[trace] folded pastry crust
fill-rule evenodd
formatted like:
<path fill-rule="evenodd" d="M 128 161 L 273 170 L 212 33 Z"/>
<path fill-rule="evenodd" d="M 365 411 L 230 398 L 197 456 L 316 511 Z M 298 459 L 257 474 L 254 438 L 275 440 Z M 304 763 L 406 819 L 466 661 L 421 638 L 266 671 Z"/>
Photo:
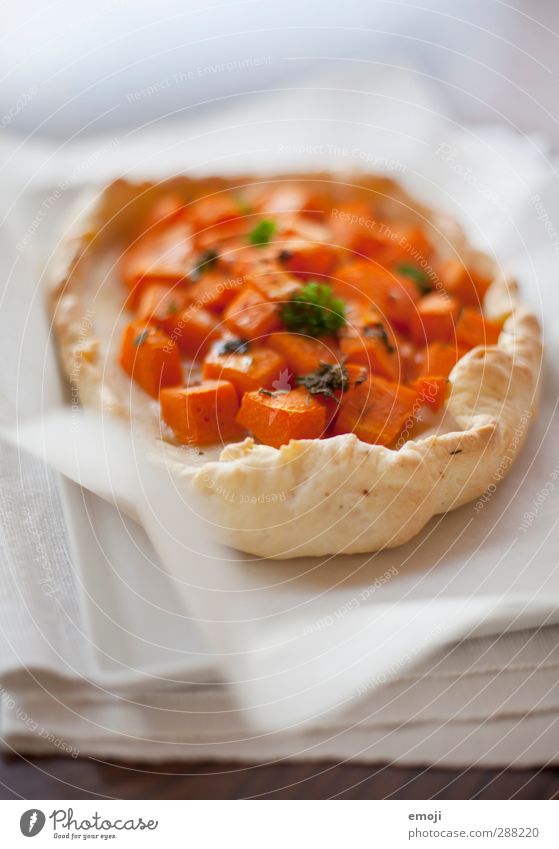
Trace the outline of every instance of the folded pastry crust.
<path fill-rule="evenodd" d="M 115 274 L 119 256 L 138 232 L 140 221 L 153 201 L 170 190 L 188 197 L 194 185 L 199 194 L 255 181 L 254 177 L 192 179 L 180 176 L 159 184 L 118 181 L 84 199 L 58 249 L 48 276 L 50 311 L 63 369 L 80 404 L 131 419 L 133 428 L 142 434 L 147 453 L 170 471 L 180 487 L 194 487 L 206 503 L 226 543 L 254 555 L 281 559 L 295 556 L 366 552 L 399 545 L 410 539 L 433 517 L 477 498 L 505 477 L 521 447 L 537 410 L 542 349 L 538 319 L 518 300 L 516 283 L 504 275 L 486 256 L 469 248 L 464 235 L 454 221 L 413 201 L 396 182 L 376 176 L 312 174 L 309 179 L 352 183 L 380 194 L 421 218 L 436 238 L 451 246 L 473 267 L 490 268 L 493 281 L 484 299 L 484 313 L 490 318 L 505 319 L 497 345 L 471 349 L 453 368 L 444 417 L 426 434 L 407 441 L 396 450 L 362 442 L 352 433 L 326 439 L 293 441 L 278 449 L 254 443 L 252 439 L 226 446 L 221 452 L 178 446 L 162 431 L 156 402 L 134 396 L 138 391 L 118 369 L 115 351 L 124 317 Z M 283 175 L 265 180 L 304 180 L 306 175 Z"/>

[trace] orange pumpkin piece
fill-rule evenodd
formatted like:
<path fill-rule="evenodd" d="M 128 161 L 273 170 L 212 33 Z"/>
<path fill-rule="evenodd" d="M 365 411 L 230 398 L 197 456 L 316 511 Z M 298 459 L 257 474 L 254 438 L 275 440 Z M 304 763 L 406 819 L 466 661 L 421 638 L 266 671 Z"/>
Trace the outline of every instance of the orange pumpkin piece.
<path fill-rule="evenodd" d="M 429 406 L 436 411 L 440 409 L 444 402 L 448 385 L 448 378 L 435 376 L 422 376 L 413 382 L 411 388 L 416 390 L 418 402 Z"/>
<path fill-rule="evenodd" d="M 400 229 L 396 241 L 401 251 L 401 259 L 405 260 L 406 257 L 416 262 L 423 260 L 429 260 L 434 251 L 433 246 L 424 231 L 419 226 L 410 226 Z"/>
<path fill-rule="evenodd" d="M 386 240 L 377 232 L 377 224 L 374 218 L 372 207 L 364 201 L 342 203 L 333 210 L 330 224 L 334 244 L 360 255 L 371 256 L 386 244 Z"/>
<path fill-rule="evenodd" d="M 456 325 L 456 334 L 457 342 L 465 347 L 470 348 L 480 345 L 493 345 L 497 343 L 501 329 L 499 325 L 483 317 L 483 315 L 475 309 L 464 307 L 461 312 Z"/>
<path fill-rule="evenodd" d="M 154 225 L 169 221 L 184 212 L 184 203 L 181 198 L 171 193 L 167 193 L 158 198 L 149 209 L 148 214 L 145 219 L 146 230 Z"/>
<path fill-rule="evenodd" d="M 337 253 L 331 245 L 311 242 L 294 242 L 281 251 L 279 259 L 283 267 L 293 274 L 303 277 L 314 276 L 321 278 L 329 276 L 337 262 Z"/>
<path fill-rule="evenodd" d="M 247 392 L 243 397 L 237 421 L 255 435 L 262 443 L 278 448 L 293 439 L 318 439 L 324 434 L 327 423 L 327 408 L 301 387 L 287 392 L 270 393 L 264 392 Z"/>
<path fill-rule="evenodd" d="M 480 307 L 486 292 L 491 283 L 491 279 L 473 270 L 466 268 L 463 263 L 456 259 L 450 259 L 439 262 L 438 273 L 442 285 L 447 293 L 467 305 Z"/>
<path fill-rule="evenodd" d="M 188 301 L 188 295 L 184 287 L 175 284 L 155 283 L 144 286 L 139 295 L 136 310 L 136 317 L 138 321 L 149 323 L 159 326 L 168 333 L 172 332 L 176 314 L 185 309 Z"/>
<path fill-rule="evenodd" d="M 415 372 L 417 375 L 432 376 L 439 376 L 447 378 L 458 361 L 467 351 L 466 347 L 450 344 L 435 342 L 423 349 L 417 352 L 415 359 Z"/>
<path fill-rule="evenodd" d="M 344 266 L 334 275 L 333 289 L 343 297 L 363 302 L 377 309 L 380 314 L 389 321 L 399 330 L 408 331 L 414 319 L 416 312 L 416 305 L 420 298 L 420 293 L 417 286 L 411 280 L 395 274 L 387 269 L 377 266 L 373 262 L 360 260 Z"/>
<path fill-rule="evenodd" d="M 229 329 L 241 337 L 249 339 L 257 339 L 271 332 L 280 326 L 280 322 L 277 310 L 277 305 L 267 299 L 254 287 L 246 284 L 229 305 L 224 312 L 224 320 Z"/>
<path fill-rule="evenodd" d="M 221 192 L 197 199 L 188 207 L 186 211 L 195 231 L 199 231 L 209 227 L 235 219 L 239 217 L 241 213 L 238 204 L 229 192 Z"/>
<path fill-rule="evenodd" d="M 182 354 L 187 357 L 193 359 L 199 358 L 204 355 L 212 343 L 220 334 L 218 321 L 214 314 L 192 303 L 184 310 L 173 315 L 170 319 L 170 335 L 176 342 Z"/>
<path fill-rule="evenodd" d="M 372 312 L 365 316 L 359 329 L 348 328 L 339 343 L 341 353 L 347 362 L 364 365 L 372 372 L 390 380 L 398 380 L 400 369 L 399 355 L 396 340 L 390 327 L 383 322 L 378 314 Z"/>
<path fill-rule="evenodd" d="M 145 279 L 154 278 L 161 278 L 172 281 L 177 281 L 185 277 L 190 267 L 193 246 L 189 228 L 181 218 L 169 224 L 155 227 L 138 238 L 136 242 L 127 250 L 122 259 L 122 275 L 127 286 L 132 289 Z"/>
<path fill-rule="evenodd" d="M 242 431 L 236 421 L 238 410 L 238 402 L 235 390 L 231 383 L 221 380 L 206 380 L 186 387 L 179 387 L 162 390 L 160 397 L 161 413 L 163 419 L 182 443 L 201 445 L 234 439 L 242 435 Z"/>
<path fill-rule="evenodd" d="M 202 307 L 217 310 L 221 310 L 234 299 L 245 281 L 239 277 L 228 277 L 219 270 L 207 270 L 203 275 L 201 279 L 189 288 L 189 293 L 191 301 Z"/>
<path fill-rule="evenodd" d="M 304 375 L 316 370 L 322 362 L 331 364 L 339 361 L 340 357 L 338 353 L 336 340 L 332 337 L 313 338 L 295 333 L 283 332 L 272 333 L 267 342 L 270 347 L 282 356 L 289 370 L 297 375 Z"/>
<path fill-rule="evenodd" d="M 262 295 L 266 299 L 277 303 L 288 301 L 292 294 L 300 288 L 300 281 L 281 268 L 268 265 L 260 270 L 252 270 L 246 277 L 247 283 L 256 288 Z"/>
<path fill-rule="evenodd" d="M 123 334 L 119 361 L 121 366 L 144 391 L 156 398 L 163 387 L 173 386 L 182 382 L 183 378 L 179 352 L 173 340 L 162 331 L 154 327 L 141 322 L 134 322 L 126 326 Z"/>
<path fill-rule="evenodd" d="M 436 341 L 448 342 L 455 338 L 457 321 L 461 308 L 459 302 L 444 293 L 434 292 L 427 295 L 419 301 L 411 328 L 412 336 L 418 345 L 423 345 Z"/>
<path fill-rule="evenodd" d="M 224 348 L 228 341 L 215 342 L 204 363 L 203 370 L 204 378 L 224 379 L 232 383 L 240 396 L 246 392 L 255 391 L 261 388 L 273 388 L 273 383 L 287 383 L 286 366 L 285 362 L 280 355 L 268 347 L 253 345 L 248 346 L 246 351 L 228 353 Z"/>
<path fill-rule="evenodd" d="M 343 394 L 338 415 L 335 421 L 333 431 L 336 435 L 353 432 L 364 442 L 388 446 L 401 434 L 407 422 L 414 419 L 417 405 L 417 393 L 413 389 L 388 381 L 376 376 L 371 377 Z"/>

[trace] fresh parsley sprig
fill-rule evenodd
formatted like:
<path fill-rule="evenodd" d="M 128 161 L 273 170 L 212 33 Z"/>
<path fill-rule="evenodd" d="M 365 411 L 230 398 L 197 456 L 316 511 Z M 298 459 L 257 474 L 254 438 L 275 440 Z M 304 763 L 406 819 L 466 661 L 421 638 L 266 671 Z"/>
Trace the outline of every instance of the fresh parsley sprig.
<path fill-rule="evenodd" d="M 291 331 L 314 337 L 331 334 L 335 335 L 340 328 L 345 324 L 345 305 L 342 300 L 334 296 L 329 285 L 315 282 L 309 282 L 296 291 L 287 302 L 282 305 L 279 310 L 280 317 L 285 326 Z"/>
<path fill-rule="evenodd" d="M 410 264 L 403 263 L 396 267 L 396 271 L 400 274 L 413 280 L 420 290 L 422 294 L 426 294 L 431 291 L 433 287 L 426 273 L 415 266 Z"/>
<path fill-rule="evenodd" d="M 262 246 L 269 243 L 271 239 L 277 231 L 277 225 L 275 221 L 271 219 L 263 219 L 248 233 L 248 240 L 250 244 L 257 246 Z"/>

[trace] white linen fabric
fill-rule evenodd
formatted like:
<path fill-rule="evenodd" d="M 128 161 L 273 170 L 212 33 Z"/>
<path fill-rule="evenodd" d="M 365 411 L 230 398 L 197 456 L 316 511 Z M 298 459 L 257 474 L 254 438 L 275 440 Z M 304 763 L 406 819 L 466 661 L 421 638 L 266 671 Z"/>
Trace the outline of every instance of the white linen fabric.
<path fill-rule="evenodd" d="M 100 680 L 80 599 L 80 590 L 70 562 L 66 530 L 55 476 L 37 460 L 19 456 L 14 449 L 1 446 L 3 493 L 0 517 L 2 532 L 2 558 L 0 568 L 0 736 L 4 750 L 36 754 L 58 754 L 141 761 L 202 760 L 277 761 L 288 758 L 304 760 L 349 760 L 447 766 L 530 766 L 559 763 L 559 627 L 554 625 L 462 641 L 436 653 L 341 710 L 305 728 L 263 733 L 255 730 L 231 696 L 228 686 L 215 678 L 210 669 L 199 670 L 186 653 L 174 674 L 148 672 L 127 684 Z"/>
<path fill-rule="evenodd" d="M 547 599 L 546 610 L 535 628 L 491 635 L 464 640 L 394 667 L 356 698 L 302 726 L 259 732 L 212 665 L 207 645 L 171 597 L 157 599 L 148 612 L 132 577 L 155 567 L 130 527 L 126 563 L 120 547 L 112 555 L 108 543 L 90 551 L 104 589 L 98 596 L 72 562 L 73 523 L 67 521 L 56 475 L 40 462 L 2 444 L 0 454 L 2 478 L 0 592 L 0 737 L 6 750 L 147 760 L 202 759 L 276 760 L 281 758 L 387 760 L 408 764 L 523 766 L 557 763 L 559 632 L 552 615 L 559 606 L 556 590 L 532 563 L 534 596 Z M 58 382 L 51 349 L 29 346 L 29 338 L 47 339 L 46 319 L 40 301 L 43 267 L 57 244 L 63 220 L 80 188 L 120 174 L 160 176 L 181 170 L 192 172 L 309 168 L 329 165 L 378 168 L 405 180 L 411 190 L 461 216 L 475 241 L 495 252 L 521 274 L 527 298 L 542 314 L 553 302 L 552 281 L 556 272 L 558 238 L 552 221 L 559 212 L 553 178 L 555 163 L 537 136 L 521 139 L 501 128 L 457 128 L 431 96 L 406 77 L 377 78 L 366 71 L 304 83 L 299 89 L 260 103 L 247 96 L 242 107 L 229 107 L 195 125 L 174 125 L 56 148 L 16 139 L 1 141 L 3 181 L 0 267 L 4 283 L 0 319 L 0 410 L 4 422 L 41 412 L 46 387 Z M 557 547 L 556 490 L 559 466 L 552 415 L 556 399 L 559 334 L 552 323 L 544 335 L 550 363 L 545 386 L 547 401 L 533 460 L 528 456 L 520 481 L 526 492 L 524 524 L 517 533 Z M 84 493 L 84 510 L 95 528 L 115 509 Z M 182 632 L 181 646 L 168 622 L 178 618 Z M 508 527 L 495 529 L 504 551 Z"/>

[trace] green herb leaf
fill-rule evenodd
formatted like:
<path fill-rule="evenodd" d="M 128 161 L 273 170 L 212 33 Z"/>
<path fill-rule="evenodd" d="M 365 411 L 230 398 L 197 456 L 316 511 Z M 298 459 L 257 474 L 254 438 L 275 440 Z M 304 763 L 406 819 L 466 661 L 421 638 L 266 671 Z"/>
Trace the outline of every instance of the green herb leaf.
<path fill-rule="evenodd" d="M 217 353 L 220 355 L 224 355 L 232 353 L 245 354 L 249 349 L 249 341 L 244 339 L 234 338 L 232 339 L 228 339 L 217 347 Z"/>
<path fill-rule="evenodd" d="M 171 301 L 168 306 L 167 309 L 167 314 L 169 315 L 173 315 L 177 313 L 178 311 L 178 306 L 176 302 L 175 301 Z"/>
<path fill-rule="evenodd" d="M 292 295 L 289 301 L 281 306 L 279 312 L 280 318 L 289 330 L 314 337 L 329 334 L 335 334 L 345 323 L 345 305 L 342 300 L 334 296 L 330 286 L 314 282 L 309 282 Z"/>
<path fill-rule="evenodd" d="M 379 338 L 384 344 L 388 353 L 390 354 L 394 353 L 396 349 L 394 347 L 391 343 L 386 330 L 382 322 L 375 322 L 364 326 L 363 331 L 364 335 L 370 338 Z"/>
<path fill-rule="evenodd" d="M 419 269 L 415 266 L 407 264 L 402 264 L 396 267 L 396 271 L 402 275 L 411 279 L 416 283 L 422 294 L 426 294 L 431 291 L 433 287 L 426 273 Z"/>
<path fill-rule="evenodd" d="M 143 344 L 148 337 L 149 335 L 149 330 L 146 329 L 140 333 L 134 338 L 133 343 L 134 346 L 139 346 Z"/>
<path fill-rule="evenodd" d="M 334 364 L 320 363 L 318 369 L 306 375 L 297 377 L 297 384 L 305 387 L 310 395 L 322 395 L 325 397 L 334 397 L 336 392 L 340 391 L 344 392 L 348 390 L 350 386 L 348 372 L 343 364 Z"/>
<path fill-rule="evenodd" d="M 196 283 L 200 278 L 202 273 L 213 267 L 219 258 L 218 253 L 213 249 L 209 249 L 200 256 L 197 262 L 190 271 L 189 276 Z"/>
<path fill-rule="evenodd" d="M 270 219 L 263 219 L 252 229 L 248 235 L 248 239 L 250 243 L 256 246 L 262 246 L 268 243 L 277 230 L 277 225 L 275 221 Z"/>

